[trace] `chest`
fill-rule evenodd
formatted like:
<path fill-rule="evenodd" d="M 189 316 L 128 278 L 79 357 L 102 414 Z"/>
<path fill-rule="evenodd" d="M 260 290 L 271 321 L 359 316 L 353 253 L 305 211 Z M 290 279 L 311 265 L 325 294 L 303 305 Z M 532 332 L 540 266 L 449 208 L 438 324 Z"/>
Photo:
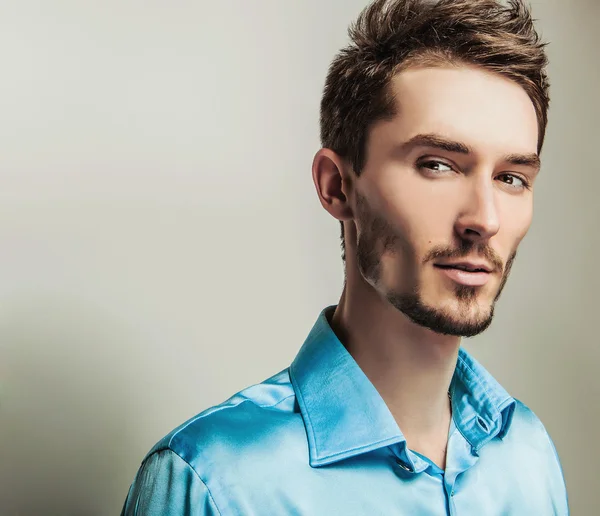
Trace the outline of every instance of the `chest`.
<path fill-rule="evenodd" d="M 413 516 L 522 516 L 559 514 L 554 511 L 552 497 L 542 479 L 535 479 L 527 472 L 500 471 L 491 475 L 487 466 L 480 462 L 453 478 L 449 474 L 410 473 L 400 467 L 391 457 L 372 454 L 317 468 L 293 463 L 281 464 L 277 471 L 259 470 L 240 476 L 231 485 L 224 504 L 218 491 L 213 493 L 223 516 L 227 514 L 262 515 L 270 514 L 323 515 L 342 514 L 346 516 L 360 515 Z"/>

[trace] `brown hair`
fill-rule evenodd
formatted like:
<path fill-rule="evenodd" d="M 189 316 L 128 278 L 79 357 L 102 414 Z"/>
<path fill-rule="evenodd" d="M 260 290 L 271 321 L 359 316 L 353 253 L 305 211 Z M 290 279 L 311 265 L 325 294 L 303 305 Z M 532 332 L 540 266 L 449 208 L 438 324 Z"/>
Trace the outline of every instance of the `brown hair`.
<path fill-rule="evenodd" d="M 534 27 L 530 11 L 523 0 L 509 0 L 506 6 L 495 0 L 375 0 L 361 12 L 358 18 L 349 28 L 351 43 L 337 54 L 330 65 L 321 102 L 320 129 L 322 146 L 331 149 L 351 163 L 355 173 L 359 175 L 366 161 L 366 142 L 369 129 L 378 120 L 389 119 L 395 116 L 395 104 L 389 88 L 390 81 L 397 73 L 411 66 L 434 66 L 442 64 L 469 64 L 478 66 L 506 77 L 521 85 L 532 100 L 538 119 L 538 154 L 542 147 L 546 130 L 549 101 L 549 85 L 545 69 L 547 62 L 544 46 Z M 342 225 L 342 257 L 345 261 L 344 229 Z"/>

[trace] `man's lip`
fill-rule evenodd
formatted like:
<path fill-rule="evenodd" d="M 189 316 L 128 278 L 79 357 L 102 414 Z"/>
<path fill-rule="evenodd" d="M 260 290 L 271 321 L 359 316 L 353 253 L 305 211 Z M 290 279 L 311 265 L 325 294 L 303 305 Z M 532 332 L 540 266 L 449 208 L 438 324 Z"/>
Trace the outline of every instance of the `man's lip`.
<path fill-rule="evenodd" d="M 447 267 L 454 267 L 458 266 L 465 267 L 472 270 L 479 269 L 488 273 L 492 272 L 494 269 L 489 264 L 482 262 L 474 262 L 461 261 L 457 262 L 435 263 L 434 265 L 442 268 Z"/>
<path fill-rule="evenodd" d="M 466 286 L 477 287 L 481 287 L 488 283 L 492 277 L 489 273 L 481 271 L 482 272 L 470 272 L 460 269 L 449 267 L 438 267 L 440 273 L 456 283 Z"/>

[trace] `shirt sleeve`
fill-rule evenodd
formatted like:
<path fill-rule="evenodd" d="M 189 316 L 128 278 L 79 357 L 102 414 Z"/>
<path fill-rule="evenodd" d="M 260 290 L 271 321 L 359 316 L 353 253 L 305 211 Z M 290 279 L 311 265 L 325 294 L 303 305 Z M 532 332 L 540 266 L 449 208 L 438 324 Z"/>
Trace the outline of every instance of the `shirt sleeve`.
<path fill-rule="evenodd" d="M 152 454 L 143 462 L 131 486 L 120 516 L 215 516 L 220 515 L 208 488 L 192 467 L 177 454 L 169 449 L 163 449 Z"/>
<path fill-rule="evenodd" d="M 554 490 L 555 494 L 554 505 L 555 514 L 566 515 L 570 514 L 565 478 L 561 462 L 557 451 L 553 441 L 547 431 L 544 431 L 549 442 L 551 450 L 550 455 L 555 467 L 554 469 L 555 473 L 553 476 L 555 489 Z"/>

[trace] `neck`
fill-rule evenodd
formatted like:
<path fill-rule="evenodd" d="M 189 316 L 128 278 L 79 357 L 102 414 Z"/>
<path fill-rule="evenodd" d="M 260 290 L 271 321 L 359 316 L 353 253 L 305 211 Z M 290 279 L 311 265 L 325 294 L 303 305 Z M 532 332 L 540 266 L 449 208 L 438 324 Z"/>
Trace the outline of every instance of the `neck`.
<path fill-rule="evenodd" d="M 383 398 L 412 449 L 426 448 L 426 442 L 446 440 L 452 410 L 448 398 L 449 387 L 455 369 L 461 337 L 441 335 L 417 325 L 385 300 L 362 279 L 348 278 L 343 293 L 331 321 L 333 330 Z"/>

